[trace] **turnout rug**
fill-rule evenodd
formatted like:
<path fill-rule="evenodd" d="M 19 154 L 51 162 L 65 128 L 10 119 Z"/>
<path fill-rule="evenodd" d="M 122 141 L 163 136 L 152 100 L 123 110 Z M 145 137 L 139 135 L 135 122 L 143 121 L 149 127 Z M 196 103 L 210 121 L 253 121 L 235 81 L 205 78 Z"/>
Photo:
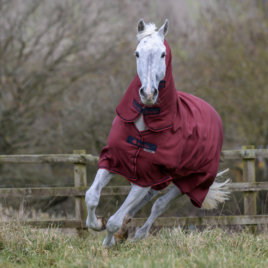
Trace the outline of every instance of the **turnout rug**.
<path fill-rule="evenodd" d="M 151 106 L 146 106 L 140 101 L 139 90 L 142 85 L 137 74 L 116 109 L 116 115 L 106 145 L 101 151 L 98 167 L 122 175 L 130 182 L 142 187 L 150 187 L 156 190 L 160 190 L 166 187 L 172 182 L 179 188 L 181 192 L 189 196 L 193 204 L 200 208 L 216 176 L 218 170 L 223 139 L 222 123 L 220 117 L 213 107 L 201 99 L 189 94 L 176 90 L 172 74 L 171 55 L 170 47 L 165 39 L 166 53 L 166 76 L 159 84 L 159 95 L 157 103 Z M 134 123 L 142 114 L 147 130 L 139 131 Z"/>

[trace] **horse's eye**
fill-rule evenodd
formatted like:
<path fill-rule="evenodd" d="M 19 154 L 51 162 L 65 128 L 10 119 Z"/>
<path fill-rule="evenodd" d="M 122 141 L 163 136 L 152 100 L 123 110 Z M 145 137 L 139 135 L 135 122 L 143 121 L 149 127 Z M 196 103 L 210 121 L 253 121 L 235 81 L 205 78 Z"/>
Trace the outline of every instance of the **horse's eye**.
<path fill-rule="evenodd" d="M 161 58 L 164 58 L 166 56 L 166 52 L 164 52 L 161 54 Z"/>
<path fill-rule="evenodd" d="M 137 50 L 134 55 L 138 58 L 139 58 L 139 52 Z"/>

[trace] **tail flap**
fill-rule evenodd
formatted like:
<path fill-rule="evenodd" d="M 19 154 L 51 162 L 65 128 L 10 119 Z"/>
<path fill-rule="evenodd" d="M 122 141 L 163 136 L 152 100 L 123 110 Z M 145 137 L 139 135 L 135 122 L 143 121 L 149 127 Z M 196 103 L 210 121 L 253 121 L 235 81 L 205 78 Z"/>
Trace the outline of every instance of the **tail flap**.
<path fill-rule="evenodd" d="M 218 173 L 215 179 L 215 180 L 211 186 L 204 201 L 203 200 L 202 208 L 208 210 L 216 208 L 219 203 L 223 203 L 224 201 L 229 199 L 230 191 L 228 191 L 227 185 L 230 181 L 230 179 L 228 179 L 224 182 L 222 182 L 222 183 L 215 181 L 230 169 L 227 169 L 223 171 Z"/>

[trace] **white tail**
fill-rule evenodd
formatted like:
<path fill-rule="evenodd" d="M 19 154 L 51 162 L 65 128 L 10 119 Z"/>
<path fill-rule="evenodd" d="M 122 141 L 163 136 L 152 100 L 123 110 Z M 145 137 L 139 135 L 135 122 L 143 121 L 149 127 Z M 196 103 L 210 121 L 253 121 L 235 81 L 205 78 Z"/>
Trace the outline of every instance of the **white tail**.
<path fill-rule="evenodd" d="M 220 183 L 215 180 L 220 177 L 230 169 L 227 169 L 223 171 L 218 173 L 213 183 L 210 187 L 206 197 L 204 201 L 203 200 L 202 208 L 207 209 L 207 210 L 216 208 L 218 204 L 224 202 L 224 201 L 229 199 L 229 195 L 230 193 L 226 187 L 226 185 L 230 180 L 231 179 L 227 179 L 225 182 L 221 183 Z"/>

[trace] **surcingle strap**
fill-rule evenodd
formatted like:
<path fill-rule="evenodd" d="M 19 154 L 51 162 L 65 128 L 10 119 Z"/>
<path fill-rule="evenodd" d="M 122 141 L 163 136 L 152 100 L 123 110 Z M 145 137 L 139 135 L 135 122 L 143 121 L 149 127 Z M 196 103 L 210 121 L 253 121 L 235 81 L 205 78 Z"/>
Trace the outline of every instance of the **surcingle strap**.
<path fill-rule="evenodd" d="M 160 114 L 161 109 L 159 108 L 144 108 L 139 105 L 135 100 L 134 98 L 133 105 L 138 112 L 144 115 L 156 115 Z"/>

